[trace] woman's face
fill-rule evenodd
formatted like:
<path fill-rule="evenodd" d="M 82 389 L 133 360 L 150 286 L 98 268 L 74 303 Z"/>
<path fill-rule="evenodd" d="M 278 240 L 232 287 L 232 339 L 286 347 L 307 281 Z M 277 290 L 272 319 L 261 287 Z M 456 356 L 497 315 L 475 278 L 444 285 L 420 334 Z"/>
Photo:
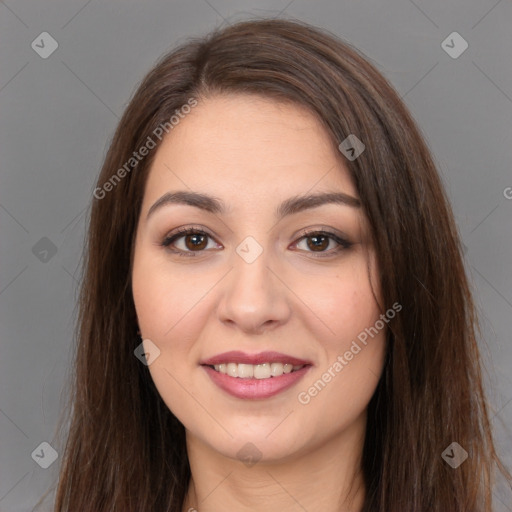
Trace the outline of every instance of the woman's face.
<path fill-rule="evenodd" d="M 173 128 L 158 150 L 148 176 L 137 232 L 132 278 L 134 302 L 146 352 L 161 351 L 148 368 L 162 399 L 187 429 L 187 437 L 224 456 L 241 459 L 284 460 L 338 439 L 360 438 L 366 422 L 365 410 L 375 389 L 383 367 L 386 326 L 371 289 L 380 301 L 377 266 L 366 220 L 341 155 L 318 120 L 303 109 L 256 96 L 232 95 L 205 99 Z M 189 205 L 182 201 L 158 202 L 165 194 L 203 194 L 214 199 L 194 198 Z M 301 198 L 323 194 L 341 194 L 337 202 Z M 185 234 L 176 231 L 190 228 L 196 234 Z M 206 362 L 225 366 L 209 367 Z"/>

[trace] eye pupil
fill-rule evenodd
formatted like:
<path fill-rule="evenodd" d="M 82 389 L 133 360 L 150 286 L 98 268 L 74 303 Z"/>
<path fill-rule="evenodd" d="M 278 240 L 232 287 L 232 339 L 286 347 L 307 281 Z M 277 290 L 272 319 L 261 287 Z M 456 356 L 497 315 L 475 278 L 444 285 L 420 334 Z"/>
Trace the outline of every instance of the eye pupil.
<path fill-rule="evenodd" d="M 191 250 L 198 249 L 203 249 L 207 244 L 206 240 L 206 236 L 201 234 L 190 234 L 185 237 L 185 244 L 187 248 Z M 203 240 L 198 243 L 196 243 L 198 238 Z M 192 245 L 189 245 L 189 241 L 193 240 L 191 244 Z"/>
<path fill-rule="evenodd" d="M 309 248 L 314 250 L 316 252 L 317 248 L 321 250 L 327 248 L 329 244 L 329 238 L 324 235 L 313 235 L 308 237 L 308 241 L 307 244 Z M 319 239 L 323 239 L 322 242 L 318 243 Z M 309 242 L 313 240 L 314 242 L 312 243 Z"/>

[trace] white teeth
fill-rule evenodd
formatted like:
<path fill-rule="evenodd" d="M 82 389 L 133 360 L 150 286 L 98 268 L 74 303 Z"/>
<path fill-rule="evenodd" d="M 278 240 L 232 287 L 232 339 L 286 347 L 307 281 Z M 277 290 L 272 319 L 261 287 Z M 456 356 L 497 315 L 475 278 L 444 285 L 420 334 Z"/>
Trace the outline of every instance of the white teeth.
<path fill-rule="evenodd" d="M 252 378 L 255 371 L 255 367 L 254 369 L 253 365 L 247 364 L 238 364 L 238 377 L 243 378 Z M 255 374 L 254 377 L 259 378 Z"/>
<path fill-rule="evenodd" d="M 272 377 L 277 377 L 300 369 L 305 365 L 297 365 L 277 363 L 266 363 L 254 365 L 248 364 L 226 363 L 222 364 L 214 365 L 214 369 L 219 372 L 233 377 L 244 378 L 266 379 Z"/>
<path fill-rule="evenodd" d="M 271 374 L 271 367 L 270 363 L 265 363 L 263 364 L 255 365 L 254 368 L 254 378 L 259 379 L 270 378 Z"/>
<path fill-rule="evenodd" d="M 282 375 L 283 373 L 283 364 L 281 363 L 272 363 L 270 366 L 270 373 L 272 377 L 276 377 Z"/>
<path fill-rule="evenodd" d="M 227 374 L 232 377 L 238 377 L 238 365 L 235 363 L 228 363 L 227 366 Z"/>

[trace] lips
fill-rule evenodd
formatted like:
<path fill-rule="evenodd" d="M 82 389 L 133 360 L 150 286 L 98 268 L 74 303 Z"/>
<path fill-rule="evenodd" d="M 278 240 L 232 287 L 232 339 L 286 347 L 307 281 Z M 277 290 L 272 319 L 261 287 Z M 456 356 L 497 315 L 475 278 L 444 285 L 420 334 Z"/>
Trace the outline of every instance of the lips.
<path fill-rule="evenodd" d="M 312 365 L 311 361 L 302 359 L 281 353 L 270 351 L 261 352 L 257 354 L 249 354 L 239 351 L 229 351 L 209 358 L 200 362 L 201 365 L 206 365 L 210 366 L 231 363 L 257 365 L 267 363 L 275 363 L 290 364 L 293 366 L 297 366 Z"/>
<path fill-rule="evenodd" d="M 312 368 L 312 362 L 280 353 L 267 351 L 256 354 L 248 354 L 238 351 L 232 351 L 217 355 L 200 363 L 213 383 L 226 393 L 240 399 L 266 399 L 278 394 L 290 388 L 303 378 L 306 373 Z M 232 376 L 214 369 L 220 365 L 234 366 L 239 365 L 258 365 L 269 366 L 264 363 L 270 363 L 274 366 L 292 366 L 298 369 L 286 373 L 277 372 L 278 376 L 270 376 L 266 378 L 261 374 L 256 378 L 251 377 L 241 378 L 237 376 Z"/>

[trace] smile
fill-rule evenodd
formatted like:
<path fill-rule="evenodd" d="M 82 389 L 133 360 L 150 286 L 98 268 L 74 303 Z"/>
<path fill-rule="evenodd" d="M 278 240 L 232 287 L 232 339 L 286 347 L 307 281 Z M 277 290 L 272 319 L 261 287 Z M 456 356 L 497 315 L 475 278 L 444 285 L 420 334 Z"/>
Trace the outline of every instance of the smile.
<path fill-rule="evenodd" d="M 301 380 L 312 367 L 312 365 L 308 364 L 296 367 L 297 369 L 286 367 L 287 373 L 285 371 L 286 364 L 278 363 L 265 363 L 256 365 L 250 365 L 230 363 L 223 365 L 219 363 L 217 371 L 214 366 L 208 365 L 201 366 L 206 372 L 214 385 L 224 392 L 236 398 L 243 399 L 267 399 L 285 391 L 293 386 Z M 244 371 L 253 372 L 253 376 L 251 377 L 232 376 L 228 374 L 228 367 L 232 368 L 232 372 L 238 372 L 240 367 L 249 366 L 251 369 L 242 368 L 242 374 Z M 282 369 L 278 366 L 274 366 L 275 375 L 271 375 L 273 364 L 281 365 Z M 221 366 L 225 369 L 224 373 L 220 371 Z M 254 375 L 256 371 L 256 378 Z"/>
<path fill-rule="evenodd" d="M 290 363 L 285 363 L 285 364 L 278 362 L 258 364 L 246 364 L 229 362 L 221 364 L 211 365 L 210 367 L 219 373 L 226 374 L 232 377 L 244 379 L 248 379 L 252 378 L 257 379 L 265 379 L 279 377 L 284 374 L 292 373 L 304 367 L 306 365 L 293 365 Z"/>

